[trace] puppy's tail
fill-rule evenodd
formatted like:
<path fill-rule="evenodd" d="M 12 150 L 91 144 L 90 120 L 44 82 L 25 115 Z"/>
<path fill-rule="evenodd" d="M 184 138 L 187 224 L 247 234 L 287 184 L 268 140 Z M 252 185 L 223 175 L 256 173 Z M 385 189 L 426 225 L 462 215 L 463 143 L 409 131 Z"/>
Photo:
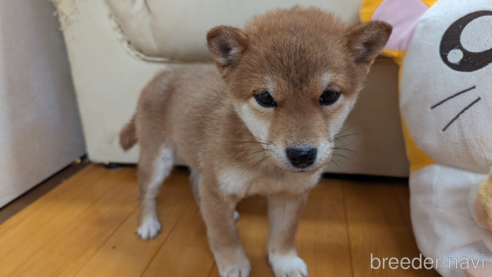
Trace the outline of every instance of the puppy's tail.
<path fill-rule="evenodd" d="M 136 132 L 135 119 L 135 115 L 128 124 L 126 124 L 124 128 L 120 131 L 119 140 L 121 146 L 125 151 L 130 149 L 131 148 L 136 144 L 138 140 Z"/>

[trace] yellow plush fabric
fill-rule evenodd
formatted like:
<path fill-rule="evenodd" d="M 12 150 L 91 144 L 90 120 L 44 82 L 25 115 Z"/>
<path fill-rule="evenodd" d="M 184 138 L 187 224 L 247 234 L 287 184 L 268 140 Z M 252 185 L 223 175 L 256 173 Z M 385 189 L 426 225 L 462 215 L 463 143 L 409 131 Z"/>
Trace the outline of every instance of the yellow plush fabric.
<path fill-rule="evenodd" d="M 417 146 L 415 142 L 412 138 L 409 132 L 406 124 L 402 117 L 401 117 L 403 133 L 404 138 L 406 147 L 407 158 L 409 159 L 410 163 L 410 172 L 412 173 L 420 169 L 430 165 L 435 164 L 435 162 L 429 157 Z"/>
<path fill-rule="evenodd" d="M 360 16 L 361 22 L 367 22 L 371 20 L 373 14 L 377 8 L 377 7 L 381 5 L 381 3 L 385 0 L 363 0 L 362 5 L 360 11 Z"/>
<path fill-rule="evenodd" d="M 438 0 L 422 0 L 422 2 L 423 2 L 429 7 L 430 7 L 435 4 Z"/>

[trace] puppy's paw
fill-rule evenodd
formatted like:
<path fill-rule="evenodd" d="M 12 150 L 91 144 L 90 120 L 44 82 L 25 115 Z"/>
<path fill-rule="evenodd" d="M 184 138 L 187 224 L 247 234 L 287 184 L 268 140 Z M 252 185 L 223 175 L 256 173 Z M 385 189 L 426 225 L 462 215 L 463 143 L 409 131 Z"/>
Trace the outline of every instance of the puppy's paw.
<path fill-rule="evenodd" d="M 236 211 L 234 211 L 234 219 L 236 223 L 239 219 L 240 217 L 240 216 L 238 212 Z"/>
<path fill-rule="evenodd" d="M 161 229 L 161 226 L 157 218 L 153 217 L 149 217 L 142 221 L 137 231 L 137 234 L 144 240 L 152 239 L 158 235 Z"/>
<path fill-rule="evenodd" d="M 249 262 L 247 259 L 241 263 L 228 265 L 224 266 L 221 268 L 219 268 L 219 273 L 221 277 L 247 277 L 249 276 L 251 271 L 251 267 Z"/>
<path fill-rule="evenodd" d="M 216 253 L 215 258 L 218 267 L 220 277 L 248 277 L 251 271 L 251 265 L 242 248 L 238 248 L 238 249 L 230 251 L 226 251 L 218 253 Z"/>
<path fill-rule="evenodd" d="M 276 277 L 307 277 L 308 275 L 307 271 L 307 267 L 304 261 L 300 258 L 296 256 L 292 255 L 287 255 L 269 254 L 269 261 Z"/>

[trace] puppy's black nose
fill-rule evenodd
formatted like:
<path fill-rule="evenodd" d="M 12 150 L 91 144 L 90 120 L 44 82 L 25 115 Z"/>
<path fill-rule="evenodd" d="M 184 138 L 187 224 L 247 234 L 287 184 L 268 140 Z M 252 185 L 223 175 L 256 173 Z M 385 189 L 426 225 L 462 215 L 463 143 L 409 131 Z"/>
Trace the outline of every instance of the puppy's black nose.
<path fill-rule="evenodd" d="M 293 166 L 300 168 L 304 168 L 309 166 L 313 164 L 316 158 L 317 153 L 317 149 L 315 148 L 288 148 L 286 151 L 287 156 L 291 162 Z"/>

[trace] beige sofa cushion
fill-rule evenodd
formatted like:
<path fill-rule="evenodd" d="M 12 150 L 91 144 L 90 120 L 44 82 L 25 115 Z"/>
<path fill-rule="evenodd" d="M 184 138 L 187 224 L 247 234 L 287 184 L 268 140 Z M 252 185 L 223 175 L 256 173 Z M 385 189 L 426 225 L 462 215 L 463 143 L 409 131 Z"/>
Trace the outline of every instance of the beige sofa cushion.
<path fill-rule="evenodd" d="M 176 61 L 211 61 L 210 56 L 207 50 L 205 42 L 206 32 L 213 27 L 219 25 L 229 25 L 237 27 L 243 26 L 248 19 L 257 14 L 269 10 L 282 7 L 286 8 L 298 4 L 305 6 L 313 5 L 334 13 L 346 22 L 357 22 L 359 18 L 358 11 L 362 0 L 339 1 L 315 0 L 300 1 L 296 0 L 277 0 L 273 1 L 257 0 L 242 1 L 210 0 L 183 1 L 179 0 L 106 0 L 116 21 L 133 47 L 148 56 L 163 58 Z"/>

